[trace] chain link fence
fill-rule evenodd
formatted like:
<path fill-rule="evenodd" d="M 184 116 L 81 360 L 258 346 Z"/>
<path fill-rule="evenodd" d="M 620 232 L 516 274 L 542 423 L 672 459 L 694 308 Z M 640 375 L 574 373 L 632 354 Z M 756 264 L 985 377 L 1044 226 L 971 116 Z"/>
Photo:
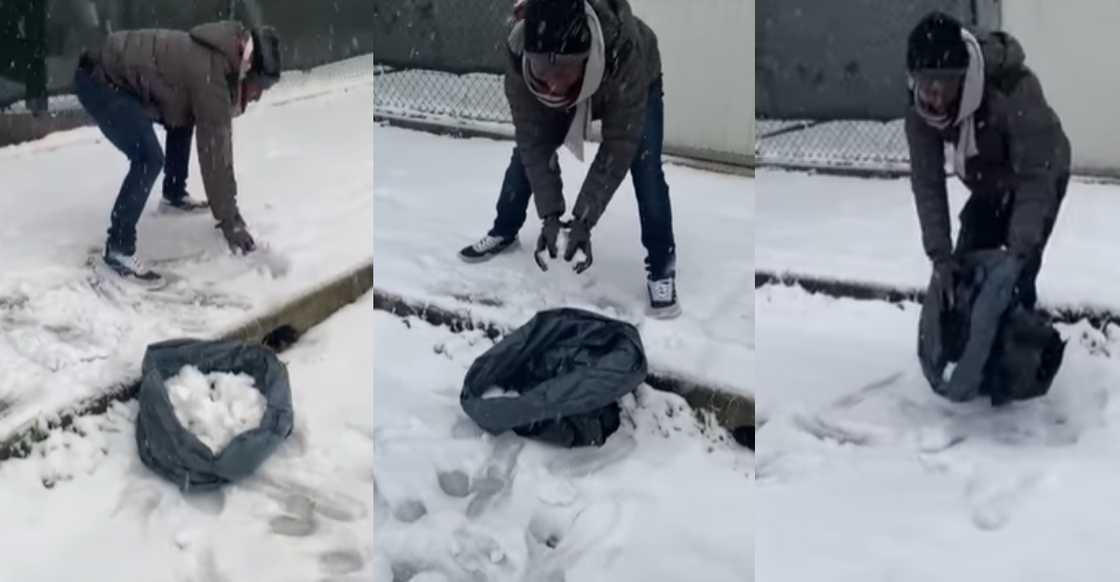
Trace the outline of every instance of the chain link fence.
<path fill-rule="evenodd" d="M 375 66 L 374 89 L 374 107 L 377 114 L 401 117 L 425 117 L 463 121 L 511 123 L 511 114 L 504 93 L 502 76 L 488 73 L 455 74 L 437 71 L 416 69 L 396 69 L 385 66 Z"/>
<path fill-rule="evenodd" d="M 807 169 L 896 173 L 908 171 L 908 153 L 901 120 L 887 122 L 842 120 L 825 122 L 796 120 L 757 120 L 756 161 L 760 165 Z M 377 114 L 390 117 L 421 118 L 462 122 L 511 123 L 510 111 L 504 93 L 502 76 L 488 73 L 456 74 L 430 70 L 394 68 L 378 64 L 375 68 L 374 108 Z"/>
<path fill-rule="evenodd" d="M 894 174 L 907 172 L 909 168 L 908 148 L 905 139 L 903 119 L 886 122 L 851 120 L 828 121 L 770 120 L 757 120 L 756 159 L 758 164 L 799 169 L 847 171 Z"/>

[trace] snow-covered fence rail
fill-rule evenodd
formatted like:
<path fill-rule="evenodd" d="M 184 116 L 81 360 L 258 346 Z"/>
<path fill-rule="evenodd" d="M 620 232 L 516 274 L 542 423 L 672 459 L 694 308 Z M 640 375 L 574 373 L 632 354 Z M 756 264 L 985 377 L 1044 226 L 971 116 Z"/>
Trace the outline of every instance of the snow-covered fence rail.
<path fill-rule="evenodd" d="M 677 394 L 684 398 L 694 410 L 710 412 L 719 424 L 730 433 L 740 444 L 754 449 L 755 410 L 754 401 L 737 391 L 721 387 L 704 385 L 678 375 L 669 370 L 657 368 L 656 363 L 651 363 L 651 369 L 645 381 L 652 388 Z M 417 317 L 433 325 L 449 327 L 453 332 L 472 330 L 482 331 L 489 339 L 496 340 L 513 330 L 505 326 L 481 320 L 466 311 L 457 311 L 410 299 L 374 287 L 374 307 L 401 317 Z"/>
<path fill-rule="evenodd" d="M 819 293 L 832 297 L 868 301 L 880 301 L 897 304 L 906 302 L 919 304 L 923 302 L 925 297 L 925 290 L 911 287 L 894 287 L 865 281 L 851 280 L 844 280 L 798 273 L 779 273 L 763 270 L 755 270 L 755 287 L 759 288 L 767 285 L 796 286 L 810 293 Z M 1111 325 L 1120 324 L 1120 313 L 1102 307 L 1067 305 L 1044 306 L 1039 308 L 1055 322 L 1070 324 L 1085 321 L 1098 330 L 1107 330 Z"/>

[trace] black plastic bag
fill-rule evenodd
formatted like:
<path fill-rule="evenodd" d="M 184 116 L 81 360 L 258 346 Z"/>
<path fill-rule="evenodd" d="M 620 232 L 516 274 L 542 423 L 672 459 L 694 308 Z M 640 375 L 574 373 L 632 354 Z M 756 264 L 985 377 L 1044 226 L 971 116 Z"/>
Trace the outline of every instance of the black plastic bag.
<path fill-rule="evenodd" d="M 460 400 L 465 413 L 489 433 L 496 434 L 511 430 L 520 435 L 565 447 L 600 446 L 620 427 L 619 399 L 637 388 L 647 376 L 647 363 L 639 333 L 633 325 L 579 309 L 563 308 L 541 312 L 475 360 L 465 378 Z M 516 393 L 515 397 L 482 397 L 495 388 Z"/>
<path fill-rule="evenodd" d="M 918 351 L 923 372 L 934 391 L 952 401 L 966 401 L 981 396 L 988 396 L 994 405 L 1041 396 L 1047 393 L 1062 361 L 1065 344 L 1055 329 L 1040 314 L 1024 308 L 1018 301 L 1017 287 L 1022 268 L 1021 262 L 1001 250 L 976 251 L 963 257 L 961 274 L 952 289 L 945 289 L 942 281 L 932 279 L 920 315 Z M 954 300 L 952 308 L 945 304 L 945 297 L 951 294 Z M 950 364 L 955 364 L 951 374 L 945 374 Z"/>
<path fill-rule="evenodd" d="M 214 489 L 252 474 L 292 432 L 294 419 L 287 369 L 273 352 L 262 346 L 224 341 L 202 341 L 185 339 L 162 342 L 148 346 L 143 362 L 136 433 L 136 440 L 142 462 L 152 470 L 176 484 L 184 491 Z M 177 420 L 169 396 L 165 380 L 176 376 L 185 365 L 195 366 L 205 374 L 218 371 L 248 374 L 254 378 L 255 386 L 265 397 L 267 406 L 259 426 L 237 436 L 221 451 L 213 452 Z"/>

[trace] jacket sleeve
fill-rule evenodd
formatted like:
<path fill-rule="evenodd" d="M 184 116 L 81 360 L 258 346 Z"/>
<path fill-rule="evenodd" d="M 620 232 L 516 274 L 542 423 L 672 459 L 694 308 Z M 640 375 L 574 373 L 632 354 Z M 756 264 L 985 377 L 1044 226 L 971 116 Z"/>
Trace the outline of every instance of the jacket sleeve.
<path fill-rule="evenodd" d="M 1015 201 L 1010 223 L 1008 245 L 1010 252 L 1027 257 L 1038 251 L 1043 243 L 1045 225 L 1049 216 L 1056 210 L 1058 181 L 1057 176 L 1068 168 L 1068 146 L 1057 115 L 1046 102 L 1038 79 L 1033 75 L 1026 75 L 1008 97 L 1006 121 L 1011 165 L 1016 179 Z"/>
<path fill-rule="evenodd" d="M 592 228 L 599 220 L 617 189 L 629 170 L 638 152 L 643 132 L 646 109 L 649 97 L 650 83 L 642 74 L 643 66 L 635 53 L 622 65 L 622 77 L 606 88 L 614 92 L 605 96 L 602 120 L 602 141 L 573 208 L 573 216 L 586 222 Z"/>
<path fill-rule="evenodd" d="M 505 77 L 505 89 L 515 128 L 515 141 L 517 150 L 532 189 L 539 218 L 562 215 L 566 211 L 559 163 L 556 152 L 563 140 L 570 116 L 562 111 L 551 109 L 541 104 L 529 90 L 520 76 L 508 71 Z"/>
<path fill-rule="evenodd" d="M 193 100 L 198 158 L 208 201 L 214 218 L 220 222 L 229 223 L 241 220 L 237 204 L 237 186 L 233 165 L 232 140 L 232 97 L 220 87 L 207 83 L 199 89 Z"/>
<path fill-rule="evenodd" d="M 944 145 L 936 130 L 929 126 L 911 106 L 905 118 L 905 128 L 909 149 L 911 169 L 911 184 L 921 231 L 924 251 L 931 260 L 946 257 L 952 253 L 951 228 L 946 182 Z"/>

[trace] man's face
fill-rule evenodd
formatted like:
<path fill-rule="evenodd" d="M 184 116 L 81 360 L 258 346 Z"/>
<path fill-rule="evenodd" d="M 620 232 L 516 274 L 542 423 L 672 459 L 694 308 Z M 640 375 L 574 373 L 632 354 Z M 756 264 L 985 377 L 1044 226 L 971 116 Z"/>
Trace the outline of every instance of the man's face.
<path fill-rule="evenodd" d="M 924 109 L 938 115 L 948 115 L 954 111 L 960 98 L 963 81 L 962 76 L 952 76 L 922 77 L 916 78 L 917 97 Z"/>
<path fill-rule="evenodd" d="M 265 88 L 261 83 L 257 82 L 255 78 L 251 76 L 242 81 L 241 92 L 241 111 L 244 112 L 247 108 L 249 104 L 260 100 Z"/>
<path fill-rule="evenodd" d="M 535 79 L 548 94 L 554 97 L 575 97 L 581 87 L 585 68 L 585 61 L 576 61 L 551 63 L 538 59 L 530 59 L 530 68 Z"/>
<path fill-rule="evenodd" d="M 263 93 L 264 89 L 256 82 L 247 79 L 243 85 L 243 91 L 246 103 L 249 103 L 259 101 Z"/>

